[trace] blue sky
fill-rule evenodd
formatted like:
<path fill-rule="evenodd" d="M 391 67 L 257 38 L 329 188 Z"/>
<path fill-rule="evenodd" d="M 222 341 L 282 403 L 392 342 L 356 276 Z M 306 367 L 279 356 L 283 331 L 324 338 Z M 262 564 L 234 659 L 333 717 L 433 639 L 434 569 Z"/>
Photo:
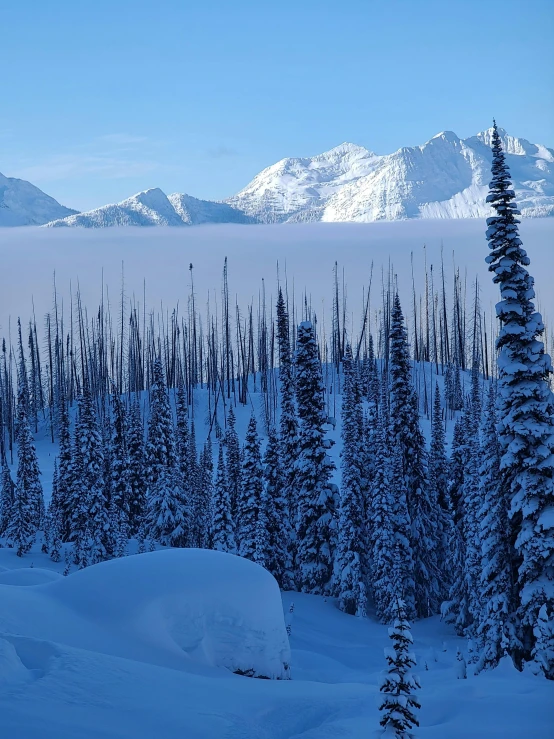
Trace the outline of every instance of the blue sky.
<path fill-rule="evenodd" d="M 262 168 L 286 156 L 308 156 L 349 140 L 381 153 L 421 143 L 445 128 L 467 137 L 489 126 L 493 116 L 512 134 L 554 147 L 554 2 L 550 0 L 458 0 L 233 0 L 149 0 L 23 0 L 2 4 L 0 56 L 0 172 L 30 180 L 65 204 L 82 210 L 119 200 L 147 187 L 160 187 L 167 193 L 178 191 L 208 198 L 223 198 L 239 190 Z"/>

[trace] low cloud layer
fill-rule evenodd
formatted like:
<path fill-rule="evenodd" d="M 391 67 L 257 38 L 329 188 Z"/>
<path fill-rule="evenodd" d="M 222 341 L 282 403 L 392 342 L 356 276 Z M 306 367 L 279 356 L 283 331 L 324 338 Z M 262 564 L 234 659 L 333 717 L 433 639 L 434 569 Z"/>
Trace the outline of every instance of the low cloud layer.
<path fill-rule="evenodd" d="M 320 318 L 329 327 L 334 262 L 338 262 L 340 279 L 343 273 L 347 288 L 349 316 L 353 314 L 357 333 L 364 287 L 368 286 L 373 261 L 372 304 L 372 325 L 380 302 L 382 274 L 391 264 L 397 279 L 406 314 L 411 321 L 411 256 L 412 252 L 417 293 L 424 292 L 424 265 L 433 266 L 436 289 L 439 285 L 441 246 L 443 251 L 446 278 L 451 289 L 454 262 L 467 284 L 467 300 L 471 302 L 476 275 L 481 283 L 483 310 L 489 312 L 499 297 L 484 260 L 488 251 L 483 220 L 419 221 L 364 224 L 323 224 L 256 226 L 223 225 L 186 228 L 103 229 L 99 230 L 21 228 L 0 230 L 4 284 L 0 293 L 0 334 L 6 335 L 9 318 L 26 320 L 32 315 L 32 302 L 38 319 L 52 307 L 53 277 L 55 272 L 58 292 L 68 313 L 71 283 L 74 295 L 79 284 L 84 305 L 93 310 L 100 302 L 102 281 L 115 305 L 119 298 L 122 262 L 124 266 L 126 295 L 142 303 L 145 279 L 147 310 L 172 309 L 177 305 L 185 312 L 190 288 L 189 263 L 193 263 L 197 305 L 203 311 L 210 295 L 211 309 L 220 304 L 223 261 L 227 256 L 231 299 L 244 308 L 252 299 L 257 303 L 264 284 L 268 304 L 275 302 L 278 272 L 282 284 L 287 279 L 290 296 L 294 292 L 296 306 L 301 307 L 305 295 Z M 554 218 L 524 221 L 520 231 L 531 260 L 531 272 L 535 277 L 540 307 L 547 316 L 554 316 L 554 297 L 550 288 L 554 269 Z"/>

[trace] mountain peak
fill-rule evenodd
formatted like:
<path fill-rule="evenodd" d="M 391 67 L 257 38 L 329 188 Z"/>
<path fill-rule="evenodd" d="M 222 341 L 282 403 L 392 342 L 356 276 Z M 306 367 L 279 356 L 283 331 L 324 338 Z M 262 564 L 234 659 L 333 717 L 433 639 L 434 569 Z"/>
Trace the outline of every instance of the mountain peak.
<path fill-rule="evenodd" d="M 366 148 L 362 146 L 349 142 L 343 142 L 343 143 L 313 158 L 330 158 L 346 156 L 375 156 L 375 154 Z"/>

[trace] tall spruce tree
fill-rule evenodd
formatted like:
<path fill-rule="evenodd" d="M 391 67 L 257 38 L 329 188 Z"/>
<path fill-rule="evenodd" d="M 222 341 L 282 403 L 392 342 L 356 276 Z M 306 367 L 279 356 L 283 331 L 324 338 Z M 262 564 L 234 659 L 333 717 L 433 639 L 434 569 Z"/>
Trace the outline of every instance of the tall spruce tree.
<path fill-rule="evenodd" d="M 263 472 L 265 519 L 264 523 L 267 536 L 265 566 L 273 575 L 282 589 L 287 590 L 294 589 L 294 580 L 293 576 L 290 544 L 291 540 L 289 508 L 285 482 L 285 476 L 280 455 L 282 447 L 276 431 L 272 426 L 269 431 L 267 445 L 263 461 Z M 258 528 L 263 534 L 263 525 Z"/>
<path fill-rule="evenodd" d="M 37 531 L 44 517 L 44 504 L 37 457 L 33 439 L 27 416 L 26 406 L 22 405 L 18 410 L 17 447 L 18 466 L 14 494 L 14 498 L 5 535 L 8 540 L 17 550 L 17 555 L 21 556 L 30 550 Z"/>
<path fill-rule="evenodd" d="M 480 478 L 482 507 L 479 513 L 481 549 L 480 596 L 481 606 L 476 634 L 481 652 L 478 669 L 495 668 L 504 654 L 504 646 L 509 630 L 514 627 L 510 620 L 509 606 L 511 565 L 509 541 L 506 535 L 508 528 L 508 502 L 503 494 L 500 471 L 500 450 L 497 432 L 496 396 L 495 385 L 491 382 L 482 430 L 482 444 Z M 509 640 L 513 645 L 516 635 L 512 634 Z"/>
<path fill-rule="evenodd" d="M 133 498 L 133 492 L 131 482 L 131 464 L 128 443 L 128 426 L 127 413 L 124 405 L 115 388 L 112 394 L 112 411 L 113 419 L 111 439 L 109 444 L 111 461 L 110 471 L 111 477 L 110 515 L 114 550 L 120 552 L 123 542 L 130 538 L 131 526 L 131 506 Z"/>
<path fill-rule="evenodd" d="M 57 488 L 60 504 L 61 527 L 60 534 L 62 541 L 68 541 L 70 536 L 70 524 L 72 500 L 73 480 L 72 449 L 71 438 L 70 417 L 65 397 L 60 392 L 58 408 L 58 433 L 59 439 Z"/>
<path fill-rule="evenodd" d="M 281 446 L 280 455 L 284 477 L 283 481 L 288 501 L 288 505 L 292 525 L 291 534 L 295 531 L 297 516 L 298 494 L 296 482 L 297 470 L 296 462 L 298 451 L 298 424 L 295 403 L 295 388 L 290 338 L 289 318 L 282 292 L 280 287 L 277 305 L 277 332 L 279 355 L 280 402 L 281 408 L 279 436 Z"/>
<path fill-rule="evenodd" d="M 337 586 L 340 609 L 347 613 L 363 616 L 366 612 L 366 584 L 364 580 L 365 567 L 364 504 L 367 483 L 364 465 L 364 422 L 359 379 L 357 369 L 354 365 L 351 347 L 347 345 L 343 361 L 344 379 L 342 403 L 342 428 L 343 448 L 341 461 L 342 481 L 340 492 L 340 501 L 337 552 Z"/>
<path fill-rule="evenodd" d="M 0 536 L 4 535 L 8 526 L 12 508 L 14 501 L 14 485 L 7 461 L 4 456 L 2 462 L 1 483 L 0 506 Z"/>
<path fill-rule="evenodd" d="M 131 536 L 137 535 L 145 512 L 146 502 L 146 476 L 144 430 L 138 396 L 131 404 L 129 416 L 127 445 L 129 466 L 129 481 L 130 489 L 129 512 L 129 531 Z"/>
<path fill-rule="evenodd" d="M 257 550 L 258 521 L 262 510 L 263 480 L 263 470 L 259 436 L 258 437 L 256 418 L 252 415 L 249 422 L 243 453 L 242 482 L 237 503 L 237 539 L 238 555 L 255 561 L 260 558 L 259 545 Z"/>
<path fill-rule="evenodd" d="M 168 471 L 172 470 L 175 462 L 174 433 L 173 423 L 168 394 L 165 383 L 161 359 L 157 357 L 153 364 L 153 379 L 150 391 L 150 415 L 148 423 L 148 435 L 145 452 L 146 456 L 146 475 L 149 489 L 152 489 L 163 468 Z"/>
<path fill-rule="evenodd" d="M 373 533 L 371 544 L 371 568 L 373 601 L 375 605 L 377 618 L 384 623 L 391 623 L 396 612 L 396 601 L 401 595 L 402 584 L 395 578 L 394 566 L 395 550 L 394 503 L 390 482 L 389 444 L 387 444 L 386 421 L 381 412 L 375 438 L 375 465 L 372 477 L 370 499 L 370 527 Z"/>
<path fill-rule="evenodd" d="M 227 474 L 231 507 L 231 514 L 235 518 L 241 483 L 241 476 L 242 472 L 241 465 L 241 455 L 239 438 L 235 428 L 236 424 L 236 417 L 232 406 L 230 406 L 227 418 L 227 426 L 224 439 L 226 450 Z"/>
<path fill-rule="evenodd" d="M 437 382 L 435 389 L 431 428 L 431 439 L 429 459 L 429 484 L 434 490 L 434 496 L 444 510 L 449 510 L 448 499 L 448 484 L 449 480 L 448 465 L 448 460 L 446 450 L 445 432 L 444 428 L 440 389 Z"/>
<path fill-rule="evenodd" d="M 231 500 L 226 466 L 225 461 L 223 444 L 219 443 L 218 460 L 213 496 L 211 532 L 211 544 L 213 549 L 220 551 L 231 553 L 235 553 L 234 525 L 231 510 Z"/>
<path fill-rule="evenodd" d="M 197 535 L 197 546 L 207 549 L 211 547 L 211 522 L 213 515 L 212 509 L 213 495 L 213 465 L 212 444 L 209 438 L 205 443 L 200 456 L 197 477 L 198 484 L 197 489 L 197 494 L 195 498 L 195 520 Z"/>
<path fill-rule="evenodd" d="M 297 529 L 297 580 L 302 591 L 317 594 L 327 594 L 331 592 L 336 539 L 336 518 L 335 503 L 336 487 L 331 481 L 334 465 L 328 454 L 329 442 L 325 437 L 324 425 L 326 420 L 325 414 L 323 378 L 314 329 L 311 322 L 305 321 L 298 327 L 296 361 L 296 382 L 298 413 L 300 422 L 299 445 L 297 464 L 298 505 L 299 509 Z"/>
<path fill-rule="evenodd" d="M 113 541 L 108 510 L 109 502 L 106 498 L 106 490 L 103 477 L 104 471 L 104 451 L 96 407 L 88 383 L 86 383 L 79 401 L 79 417 L 76 429 L 76 445 L 79 462 L 78 474 L 74 474 L 73 481 L 75 510 L 74 520 L 79 530 L 73 532 L 73 538 L 76 542 L 76 554 L 79 558 L 80 566 L 94 564 L 107 558 L 110 554 Z"/>
<path fill-rule="evenodd" d="M 63 513 L 62 502 L 60 497 L 59 482 L 58 463 L 56 458 L 54 466 L 52 485 L 52 494 L 47 513 L 47 521 L 45 535 L 46 550 L 54 562 L 59 562 L 61 558 L 62 541 L 61 537 L 62 533 Z"/>
<path fill-rule="evenodd" d="M 501 299 L 496 308 L 501 327 L 497 342 L 498 354 L 498 405 L 501 481 L 503 494 L 510 502 L 510 542 L 512 550 L 512 579 L 514 586 L 510 600 L 510 610 L 517 611 L 519 638 L 517 643 L 511 645 L 511 651 L 518 664 L 532 659 L 540 610 L 544 605 L 550 617 L 554 609 L 554 467 L 554 398 L 548 382 L 553 366 L 539 338 L 544 330 L 543 322 L 534 305 L 534 281 L 527 269 L 530 261 L 519 237 L 515 196 L 498 129 L 494 122 L 492 138 L 492 177 L 487 201 L 495 211 L 495 215 L 487 220 L 487 237 L 491 251 L 486 260 L 500 290 Z"/>
<path fill-rule="evenodd" d="M 400 449 L 407 494 L 408 509 L 411 523 L 411 544 L 414 560 L 414 572 L 417 615 L 423 617 L 438 612 L 444 595 L 444 580 L 440 562 L 441 544 L 444 534 L 444 524 L 434 492 L 427 482 L 427 464 L 424 438 L 420 428 L 417 396 L 411 382 L 411 369 L 406 328 L 398 294 L 395 294 L 391 317 L 389 370 L 390 374 L 390 397 L 391 443 Z"/>
<path fill-rule="evenodd" d="M 452 440 L 450 460 L 448 466 L 449 485 L 448 486 L 448 502 L 452 518 L 455 524 L 458 524 L 462 515 L 463 504 L 462 497 L 462 493 L 464 481 L 464 473 L 466 466 L 466 449 L 467 445 L 466 434 L 466 427 L 463 416 L 459 415 L 455 420 Z"/>

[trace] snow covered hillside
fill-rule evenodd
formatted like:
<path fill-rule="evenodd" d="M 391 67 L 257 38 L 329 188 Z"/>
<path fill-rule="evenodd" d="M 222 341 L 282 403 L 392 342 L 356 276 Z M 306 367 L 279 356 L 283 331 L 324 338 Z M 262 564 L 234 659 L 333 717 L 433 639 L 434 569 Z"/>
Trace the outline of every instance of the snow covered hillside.
<path fill-rule="evenodd" d="M 176 596 L 187 602 L 190 584 L 201 580 L 203 558 L 217 553 L 197 552 L 196 571 L 184 570 L 178 558 L 187 552 L 166 551 L 100 564 L 62 579 L 51 568 L 58 567 L 45 555 L 33 550 L 23 563 L 11 550 L 1 549 L 0 560 L 0 732 L 18 739 L 153 739 L 211 739 L 215 737 L 241 739 L 321 739 L 336 737 L 359 739 L 378 735 L 378 686 L 385 664 L 383 649 L 388 645 L 387 628 L 371 618 L 360 619 L 340 613 L 331 599 L 289 592 L 283 593 L 284 611 L 294 602 L 294 614 L 291 626 L 291 680 L 259 680 L 237 675 L 205 657 L 210 640 L 200 641 L 197 652 L 205 651 L 201 661 L 187 653 L 187 631 L 174 628 L 188 624 L 180 611 L 180 621 L 172 620 Z M 466 643 L 435 617 L 414 624 L 412 631 L 422 688 L 419 692 L 422 705 L 418 739 L 489 739 L 497 734 L 505 739 L 521 739 L 526 736 L 551 737 L 554 723 L 554 685 L 549 681 L 516 671 L 508 664 L 466 680 L 457 679 L 456 649 L 466 650 Z M 234 565 L 220 574 L 228 599 L 227 603 L 243 615 L 243 624 L 228 622 L 231 639 L 261 636 L 248 625 L 266 627 L 273 622 L 282 630 L 283 612 L 260 596 L 260 567 L 229 556 Z M 28 573 L 46 573 L 37 579 L 46 584 L 28 585 Z M 215 595 L 200 586 L 191 592 L 211 599 Z M 154 583 L 156 563 L 163 565 L 163 578 Z M 165 618 L 160 617 L 159 605 L 148 609 L 148 604 L 165 603 Z M 282 635 L 277 643 L 267 638 L 267 645 L 281 650 Z M 117 576 L 116 569 L 130 573 L 125 583 Z M 216 612 L 205 607 L 205 615 Z"/>
<path fill-rule="evenodd" d="M 90 228 L 101 228 L 111 226 L 178 226 L 195 225 L 203 223 L 250 223 L 251 219 L 227 204 L 200 200 L 184 194 L 175 194 L 167 196 L 157 187 L 137 194 L 117 204 L 109 205 L 90 211 L 55 220 L 46 225 L 50 227 L 76 226 Z"/>
<path fill-rule="evenodd" d="M 490 213 L 485 201 L 490 176 L 492 128 L 463 140 L 451 131 L 441 132 L 421 146 L 402 148 L 392 154 L 378 155 L 361 146 L 345 143 L 317 156 L 300 158 L 286 158 L 264 169 L 239 193 L 223 202 L 211 202 L 176 193 L 167 197 L 157 188 L 140 193 L 116 205 L 109 205 L 84 213 L 54 220 L 48 226 L 79 226 L 93 228 L 109 226 L 191 225 L 205 223 L 355 222 L 391 221 L 418 218 L 451 219 L 486 217 Z M 519 207 L 525 217 L 554 216 L 554 150 L 512 136 L 501 129 L 502 140 L 512 175 Z"/>
<path fill-rule="evenodd" d="M 27 181 L 11 177 L 7 177 L 0 173 L 0 227 L 9 226 L 18 226 L 41 225 L 54 219 L 63 218 L 77 212 L 61 205 L 55 200 Z"/>

